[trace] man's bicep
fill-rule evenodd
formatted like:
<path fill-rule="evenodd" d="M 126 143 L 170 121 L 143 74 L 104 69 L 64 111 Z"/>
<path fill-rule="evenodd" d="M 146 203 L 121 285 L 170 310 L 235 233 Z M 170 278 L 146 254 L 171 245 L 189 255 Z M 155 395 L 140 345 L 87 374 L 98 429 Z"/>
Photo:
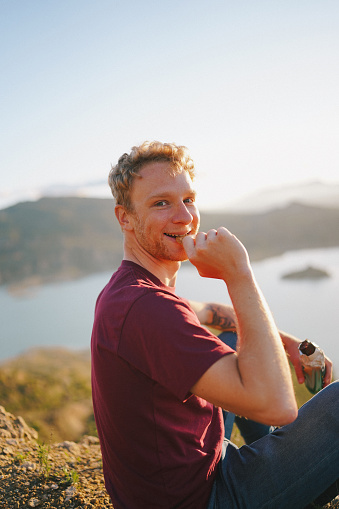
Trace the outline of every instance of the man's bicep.
<path fill-rule="evenodd" d="M 268 404 L 266 399 L 260 391 L 255 390 L 255 384 L 251 384 L 244 386 L 238 366 L 238 357 L 236 353 L 232 353 L 224 356 L 207 369 L 207 370 L 193 386 L 191 392 L 197 396 L 202 398 L 217 406 L 236 414 L 253 420 L 267 424 L 274 424 L 281 425 L 280 416 L 276 412 L 276 408 Z"/>
<path fill-rule="evenodd" d="M 237 399 L 234 394 L 235 392 L 239 393 L 241 388 L 241 379 L 238 367 L 237 353 L 231 353 L 224 356 L 211 365 L 193 386 L 191 392 L 197 396 L 202 398 L 217 406 L 233 411 L 233 399 Z"/>

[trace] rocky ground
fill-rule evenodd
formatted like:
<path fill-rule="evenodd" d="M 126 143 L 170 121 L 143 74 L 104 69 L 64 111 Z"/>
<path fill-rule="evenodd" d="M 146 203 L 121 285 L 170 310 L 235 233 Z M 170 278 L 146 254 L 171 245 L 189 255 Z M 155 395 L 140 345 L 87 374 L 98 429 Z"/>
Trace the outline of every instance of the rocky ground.
<path fill-rule="evenodd" d="M 77 443 L 69 441 L 53 444 L 39 444 L 37 432 L 28 426 L 21 417 L 15 417 L 0 406 L 0 507 L 4 509 L 27 509 L 36 507 L 49 509 L 72 508 L 84 509 L 97 508 L 112 508 L 109 498 L 105 490 L 103 479 L 101 454 L 98 439 L 91 436 L 85 436 Z M 325 508 L 329 509 L 339 508 L 339 498 Z"/>
<path fill-rule="evenodd" d="M 112 506 L 105 490 L 102 473 L 102 464 L 99 443 L 96 437 L 84 436 L 79 443 L 67 441 L 55 444 L 39 444 L 36 431 L 28 427 L 23 419 L 6 412 L 4 408 L 0 406 L 0 507 L 4 509 L 16 509 L 36 507 L 49 509 L 72 508 L 86 509 L 95 508 L 108 508 Z"/>

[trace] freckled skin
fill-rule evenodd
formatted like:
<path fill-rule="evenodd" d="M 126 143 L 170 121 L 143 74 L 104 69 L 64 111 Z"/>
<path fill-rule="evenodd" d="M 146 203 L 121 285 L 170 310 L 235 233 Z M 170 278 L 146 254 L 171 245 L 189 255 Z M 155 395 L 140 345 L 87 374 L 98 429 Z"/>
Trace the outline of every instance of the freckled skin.
<path fill-rule="evenodd" d="M 195 203 L 195 194 L 189 174 L 184 171 L 175 175 L 169 173 L 168 163 L 158 163 L 145 166 L 140 173 L 141 178 L 137 180 L 131 194 L 131 200 L 133 204 L 133 229 L 136 241 L 140 247 L 157 260 L 183 261 L 188 259 L 181 242 L 184 235 L 188 233 L 194 235 L 198 232 L 200 216 Z"/>

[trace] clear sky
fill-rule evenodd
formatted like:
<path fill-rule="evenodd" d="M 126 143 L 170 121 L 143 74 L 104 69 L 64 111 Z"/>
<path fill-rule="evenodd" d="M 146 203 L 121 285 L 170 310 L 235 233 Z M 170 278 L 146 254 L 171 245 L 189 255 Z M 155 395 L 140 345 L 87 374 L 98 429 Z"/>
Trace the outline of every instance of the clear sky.
<path fill-rule="evenodd" d="M 1 139 L 0 147 L 1 195 L 57 184 L 73 184 L 106 179 L 110 166 L 123 153 L 146 139 L 171 141 L 188 146 L 195 160 L 199 177 L 197 183 L 202 208 L 223 207 L 228 201 L 258 189 L 309 180 L 339 181 L 339 0 L 20 0 L 0 0 L 0 49 L 1 73 L 0 86 L 1 108 L 0 117 Z"/>

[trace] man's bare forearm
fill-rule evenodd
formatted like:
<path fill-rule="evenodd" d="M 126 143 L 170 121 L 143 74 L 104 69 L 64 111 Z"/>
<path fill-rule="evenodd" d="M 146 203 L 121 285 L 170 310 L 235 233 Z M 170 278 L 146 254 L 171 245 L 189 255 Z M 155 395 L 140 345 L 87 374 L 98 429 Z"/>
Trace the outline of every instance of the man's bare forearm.
<path fill-rule="evenodd" d="M 279 334 L 267 304 L 255 280 L 246 249 L 236 237 L 223 226 L 215 230 L 210 230 L 206 233 L 200 231 L 194 239 L 187 235 L 182 241 L 189 259 L 199 272 L 200 276 L 222 280 L 226 283 L 229 295 L 235 312 L 238 336 L 237 353 L 222 357 L 205 372 L 192 388 L 193 393 L 217 405 L 260 422 L 269 422 L 273 424 L 286 424 L 296 418 L 297 408 L 289 367 Z"/>
<path fill-rule="evenodd" d="M 206 305 L 207 321 L 206 319 L 205 325 L 210 326 L 219 330 L 236 331 L 235 313 L 233 312 L 233 308 L 225 308 L 227 307 L 219 304 L 211 303 Z"/>
<path fill-rule="evenodd" d="M 218 330 L 225 331 L 236 331 L 236 316 L 234 310 L 232 306 L 213 302 L 202 303 L 200 302 L 190 301 L 190 303 L 197 315 L 201 324 L 211 327 Z"/>

